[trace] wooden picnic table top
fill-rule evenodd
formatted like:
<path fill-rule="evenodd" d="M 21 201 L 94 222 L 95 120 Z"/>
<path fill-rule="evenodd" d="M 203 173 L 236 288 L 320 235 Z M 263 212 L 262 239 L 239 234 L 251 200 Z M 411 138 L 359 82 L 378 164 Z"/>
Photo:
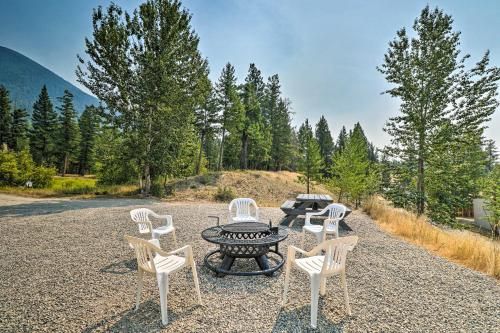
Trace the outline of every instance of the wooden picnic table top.
<path fill-rule="evenodd" d="M 296 201 L 305 202 L 324 202 L 333 203 L 333 199 L 328 195 L 324 194 L 300 194 L 296 197 Z"/>

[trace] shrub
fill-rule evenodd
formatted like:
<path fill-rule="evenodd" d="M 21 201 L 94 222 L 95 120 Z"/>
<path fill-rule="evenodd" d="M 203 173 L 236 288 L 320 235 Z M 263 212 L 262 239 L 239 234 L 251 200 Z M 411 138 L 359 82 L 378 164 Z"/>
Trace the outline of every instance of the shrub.
<path fill-rule="evenodd" d="M 33 187 L 38 188 L 46 188 L 50 187 L 53 183 L 53 178 L 56 174 L 56 169 L 52 167 L 47 167 L 39 166 L 34 168 L 31 179 L 33 183 Z"/>
<path fill-rule="evenodd" d="M 160 198 L 161 198 L 165 197 L 166 193 L 165 186 L 159 182 L 153 182 L 151 185 L 150 193 L 154 196 Z"/>
<path fill-rule="evenodd" d="M 6 150 L 2 150 L 4 151 L 0 151 L 0 183 L 6 185 L 14 185 L 18 180 L 19 172 L 17 164 L 16 155 L 13 153 Z"/>
<path fill-rule="evenodd" d="M 233 190 L 229 187 L 222 187 L 224 188 L 218 187 L 217 191 L 214 196 L 214 198 L 216 201 L 220 201 L 225 202 L 233 200 L 235 197 L 236 199 L 236 195 Z"/>
<path fill-rule="evenodd" d="M 17 154 L 17 165 L 19 170 L 18 181 L 19 185 L 23 185 L 29 180 L 31 180 L 35 166 L 35 164 L 28 150 L 26 149 L 24 150 L 23 150 Z"/>

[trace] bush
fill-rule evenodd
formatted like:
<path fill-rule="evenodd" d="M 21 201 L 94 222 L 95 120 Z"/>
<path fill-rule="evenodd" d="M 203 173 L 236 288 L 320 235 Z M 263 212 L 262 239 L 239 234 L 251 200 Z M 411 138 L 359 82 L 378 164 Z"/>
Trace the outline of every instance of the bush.
<path fill-rule="evenodd" d="M 153 182 L 151 185 L 150 193 L 154 196 L 160 198 L 162 198 L 166 196 L 166 193 L 165 186 L 159 182 Z"/>
<path fill-rule="evenodd" d="M 15 185 L 18 181 L 19 172 L 17 164 L 16 155 L 13 153 L 6 150 L 2 150 L 4 151 L 0 151 L 0 183 L 4 185 Z"/>
<path fill-rule="evenodd" d="M 214 194 L 214 198 L 216 201 L 220 201 L 225 202 L 233 200 L 235 197 L 236 199 L 236 195 L 233 190 L 229 187 L 222 187 L 224 188 L 218 187 L 218 189 L 215 195 Z"/>
<path fill-rule="evenodd" d="M 33 183 L 33 187 L 38 188 L 46 188 L 50 187 L 53 183 L 53 178 L 56 174 L 56 169 L 52 167 L 48 167 L 38 166 L 40 167 L 35 167 L 32 174 L 31 180 Z"/>

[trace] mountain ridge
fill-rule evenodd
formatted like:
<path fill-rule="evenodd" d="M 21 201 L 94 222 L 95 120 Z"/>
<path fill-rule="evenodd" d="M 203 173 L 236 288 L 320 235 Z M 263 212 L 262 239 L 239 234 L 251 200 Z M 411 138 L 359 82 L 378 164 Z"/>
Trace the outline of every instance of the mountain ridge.
<path fill-rule="evenodd" d="M 52 102 L 54 107 L 60 104 L 57 98 L 63 95 L 65 89 L 69 90 L 74 95 L 74 103 L 75 109 L 78 114 L 82 113 L 86 105 L 98 105 L 98 99 L 86 93 L 51 70 L 22 54 L 16 51 L 0 45 L 0 85 L 4 85 L 9 92 L 9 96 L 12 103 L 13 107 L 25 108 L 31 114 L 33 106 L 44 84 L 46 85 Z"/>

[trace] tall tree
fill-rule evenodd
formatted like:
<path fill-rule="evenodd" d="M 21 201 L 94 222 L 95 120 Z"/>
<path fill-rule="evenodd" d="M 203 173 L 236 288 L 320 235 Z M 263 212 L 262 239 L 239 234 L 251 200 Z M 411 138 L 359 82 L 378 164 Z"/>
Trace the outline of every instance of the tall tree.
<path fill-rule="evenodd" d="M 272 130 L 272 139 L 271 154 L 274 168 L 279 171 L 293 159 L 292 146 L 292 132 L 290 112 L 290 103 L 289 99 L 279 98 L 278 105 L 273 117 Z"/>
<path fill-rule="evenodd" d="M 59 127 L 58 148 L 61 159 L 60 163 L 62 176 L 64 176 L 68 170 L 70 162 L 76 159 L 78 156 L 77 150 L 79 145 L 79 129 L 73 104 L 73 95 L 66 89 L 63 96 L 58 98 L 58 99 L 61 104 L 58 108 L 60 112 Z"/>
<path fill-rule="evenodd" d="M 240 99 L 237 90 L 235 72 L 234 67 L 228 62 L 223 69 L 215 88 L 216 94 L 217 106 L 221 114 L 221 142 L 219 154 L 218 170 L 222 170 L 222 165 L 224 158 L 224 147 L 227 133 L 229 130 L 236 131 L 241 124 L 242 108 Z"/>
<path fill-rule="evenodd" d="M 42 88 L 37 100 L 34 104 L 32 116 L 32 129 L 30 133 L 30 148 L 34 161 L 39 165 L 51 165 L 55 162 L 56 148 L 56 140 L 58 124 L 57 121 L 57 115 L 50 100 L 47 88 L 46 88 L 45 84 Z"/>
<path fill-rule="evenodd" d="M 12 131 L 13 143 L 14 141 L 13 149 L 19 152 L 28 149 L 29 145 L 28 132 L 28 122 L 27 120 L 28 114 L 25 109 L 16 108 L 13 113 Z"/>
<path fill-rule="evenodd" d="M 343 151 L 336 152 L 335 158 L 335 163 L 330 170 L 333 175 L 332 182 L 334 186 L 338 188 L 339 192 L 339 196 L 338 200 L 340 201 L 343 195 L 347 196 L 355 203 L 356 209 L 365 196 L 375 191 L 377 187 L 377 177 L 376 172 L 371 163 L 368 157 L 368 146 L 366 138 L 360 126 L 355 126 L 347 140 Z"/>
<path fill-rule="evenodd" d="M 117 4 L 112 4 L 105 10 L 99 7 L 93 11 L 93 40 L 86 39 L 86 52 L 91 60 L 87 62 L 79 58 L 84 68 L 78 67 L 77 74 L 79 81 L 105 103 L 110 116 L 126 138 L 124 142 L 139 169 L 139 181 L 143 193 L 149 194 L 152 180 L 162 174 L 166 175 L 177 170 L 177 166 L 185 165 L 179 154 L 188 146 L 192 149 L 197 149 L 191 143 L 195 141 L 194 112 L 199 100 L 201 78 L 208 75 L 207 63 L 198 50 L 199 39 L 191 26 L 191 14 L 182 7 L 180 2 L 175 0 L 147 0 L 132 14 L 125 13 Z"/>
<path fill-rule="evenodd" d="M 204 96 L 204 100 L 201 106 L 195 110 L 195 126 L 199 135 L 199 150 L 195 173 L 199 174 L 201 169 L 203 152 L 207 150 L 207 140 L 218 131 L 219 120 L 220 121 L 215 98 L 215 93 L 210 81 L 207 78 L 206 83 L 206 95 Z"/>
<path fill-rule="evenodd" d="M 299 169 L 304 175 L 302 179 L 304 180 L 307 186 L 307 193 L 310 193 L 310 185 L 312 181 L 319 180 L 321 176 L 320 170 L 322 162 L 319 145 L 313 134 L 313 131 L 307 119 L 306 119 L 299 129 L 298 135 L 300 160 L 299 161 Z"/>
<path fill-rule="evenodd" d="M 7 145 L 9 148 L 13 148 L 12 143 L 13 139 L 11 130 L 12 124 L 12 120 L 11 107 L 10 103 L 9 94 L 6 88 L 2 85 L 0 85 L 0 150 L 2 150 L 3 145 Z"/>
<path fill-rule="evenodd" d="M 485 141 L 485 145 L 484 149 L 486 154 L 487 162 L 486 167 L 487 165 L 487 172 L 491 172 L 497 163 L 498 157 L 498 151 L 495 144 L 495 141 L 490 139 Z"/>
<path fill-rule="evenodd" d="M 329 129 L 328 123 L 323 115 L 322 115 L 315 128 L 315 136 L 318 142 L 320 149 L 320 153 L 323 159 L 324 167 L 323 173 L 326 175 L 326 173 L 330 166 L 332 162 L 332 157 L 334 149 L 334 145 L 331 133 Z"/>
<path fill-rule="evenodd" d="M 345 128 L 345 126 L 344 125 L 339 133 L 335 147 L 335 151 L 341 153 L 345 147 L 348 136 L 347 137 L 347 132 Z"/>
<path fill-rule="evenodd" d="M 428 170 L 439 170 L 431 165 L 440 161 L 439 155 L 447 144 L 454 145 L 464 138 L 478 138 L 483 129 L 484 124 L 498 105 L 496 94 L 499 72 L 497 68 L 488 66 L 489 58 L 488 52 L 476 66 L 468 71 L 464 70 L 466 56 L 459 59 L 459 32 L 453 31 L 451 16 L 438 9 L 432 10 L 427 6 L 422 11 L 413 26 L 416 37 L 409 39 L 404 28 L 398 31 L 396 39 L 391 42 L 383 64 L 378 69 L 395 87 L 385 92 L 401 100 L 400 115 L 389 119 L 384 130 L 392 136 L 391 145 L 384 150 L 393 157 L 401 161 L 416 163 L 407 170 L 415 170 L 416 210 L 419 215 L 424 212 L 429 193 L 426 188 L 431 179 L 440 181 L 440 177 L 427 176 Z M 452 165 L 459 161 L 446 161 Z M 449 209 L 448 220 L 453 212 Z M 438 197 L 432 197 L 431 201 L 436 201 Z M 432 191 L 434 196 L 441 192 Z M 446 204 L 448 208 L 453 204 Z"/>
<path fill-rule="evenodd" d="M 78 162 L 78 172 L 82 176 L 90 172 L 95 162 L 95 148 L 97 133 L 99 125 L 99 114 L 100 112 L 98 108 L 94 106 L 86 106 L 78 122 L 80 133 L 80 138 Z"/>

